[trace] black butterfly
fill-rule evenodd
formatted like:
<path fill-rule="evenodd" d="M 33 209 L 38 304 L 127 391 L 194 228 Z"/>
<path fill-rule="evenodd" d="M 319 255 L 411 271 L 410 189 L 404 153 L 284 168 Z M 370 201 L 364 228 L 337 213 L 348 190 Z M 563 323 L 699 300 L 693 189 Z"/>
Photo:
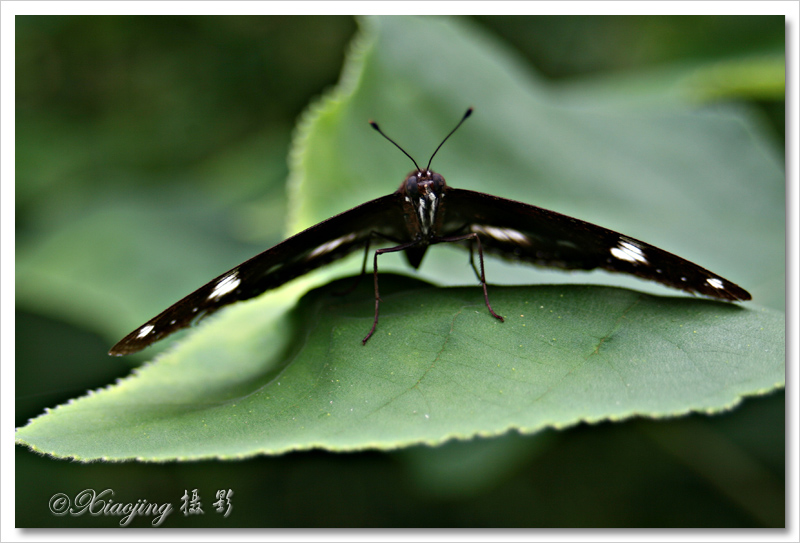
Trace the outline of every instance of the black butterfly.
<path fill-rule="evenodd" d="M 367 202 L 324 221 L 293 236 L 219 276 L 184 298 L 126 336 L 109 351 L 110 355 L 124 355 L 138 351 L 228 304 L 252 298 L 317 268 L 377 242 L 392 242 L 393 246 L 376 250 L 373 259 L 375 294 L 375 313 L 372 327 L 363 341 L 364 345 L 375 331 L 380 303 L 377 260 L 380 254 L 403 250 L 410 265 L 417 270 L 430 244 L 455 242 L 471 251 L 476 246 L 480 264 L 479 276 L 488 312 L 502 322 L 489 303 L 483 265 L 484 252 L 541 266 L 585 270 L 598 268 L 631 274 L 689 292 L 730 301 L 751 300 L 750 294 L 735 284 L 693 263 L 646 243 L 599 226 L 531 205 L 478 192 L 448 187 L 442 176 L 430 170 L 430 162 L 444 143 L 472 112 L 471 107 L 434 152 L 425 169 L 419 168 L 414 159 L 370 121 L 371 126 L 413 160 L 416 170 L 408 175 L 396 192 Z"/>

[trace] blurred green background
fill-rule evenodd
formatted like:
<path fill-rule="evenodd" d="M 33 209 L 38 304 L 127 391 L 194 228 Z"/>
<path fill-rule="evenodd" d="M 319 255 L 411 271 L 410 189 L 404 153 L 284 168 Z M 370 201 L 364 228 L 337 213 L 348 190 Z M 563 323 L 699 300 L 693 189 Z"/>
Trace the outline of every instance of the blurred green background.
<path fill-rule="evenodd" d="M 59 252 L 87 280 L 81 291 L 88 307 L 74 307 L 34 294 L 36 282 L 17 283 L 16 344 L 16 424 L 20 426 L 46 409 L 124 376 L 145 358 L 111 359 L 104 354 L 114 341 L 152 312 L 153 300 L 172 301 L 193 287 L 284 237 L 286 157 L 295 120 L 309 102 L 336 82 L 357 21 L 345 17 L 40 17 L 16 18 L 16 256 L 36 264 L 38 255 Z M 47 502 L 57 491 L 72 496 L 85 489 L 114 489 L 116 502 L 170 502 L 177 508 L 184 490 L 198 488 L 207 514 L 188 518 L 173 512 L 165 527 L 570 527 L 751 527 L 784 525 L 784 394 L 751 400 L 725 416 L 578 426 L 565 430 L 384 453 L 337 454 L 310 452 L 232 462 L 177 464 L 79 464 L 45 458 L 18 447 L 16 453 L 17 527 L 115 527 L 119 518 L 51 515 Z M 479 17 L 472 22 L 516 50 L 533 71 L 573 89 L 666 72 L 687 64 L 782 52 L 784 41 L 784 17 Z M 110 261 L 137 254 L 149 264 L 126 272 L 152 287 L 138 307 L 129 294 L 113 300 L 98 284 L 106 270 L 82 256 L 99 252 Z M 753 110 L 783 149 L 785 107 L 782 93 L 755 85 L 722 96 Z M 211 510 L 216 490 L 233 488 L 233 512 L 227 519 Z M 103 302 L 124 324 L 98 322 L 89 310 Z M 70 243 L 83 228 L 103 244 L 84 248 Z M 177 272 L 159 262 L 187 256 Z M 43 269 L 42 285 L 58 280 Z M 147 518 L 131 525 L 148 526 Z"/>

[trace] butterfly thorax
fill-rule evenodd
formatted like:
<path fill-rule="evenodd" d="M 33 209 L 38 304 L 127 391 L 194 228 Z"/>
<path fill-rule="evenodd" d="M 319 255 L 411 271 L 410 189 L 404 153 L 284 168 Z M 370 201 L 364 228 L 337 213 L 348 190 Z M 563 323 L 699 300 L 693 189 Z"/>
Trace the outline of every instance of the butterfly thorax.
<path fill-rule="evenodd" d="M 409 174 L 399 188 L 397 192 L 403 195 L 408 227 L 412 237 L 418 237 L 426 239 L 430 239 L 436 236 L 441 222 L 441 213 L 446 186 L 443 176 L 428 169 L 415 171 Z"/>

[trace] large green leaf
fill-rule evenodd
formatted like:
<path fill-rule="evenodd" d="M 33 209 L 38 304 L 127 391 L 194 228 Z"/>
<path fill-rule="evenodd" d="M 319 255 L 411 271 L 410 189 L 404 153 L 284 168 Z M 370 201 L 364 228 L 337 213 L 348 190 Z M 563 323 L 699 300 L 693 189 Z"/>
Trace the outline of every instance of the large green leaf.
<path fill-rule="evenodd" d="M 491 263 L 486 274 L 493 283 L 600 282 L 629 289 L 586 286 L 491 287 L 493 306 L 509 318 L 502 325 L 487 314 L 479 288 L 447 289 L 381 275 L 384 302 L 378 332 L 365 347 L 359 342 L 373 321 L 370 280 L 347 297 L 331 297 L 341 283 L 311 293 L 294 307 L 301 293 L 361 264 L 358 257 L 218 314 L 173 350 L 118 384 L 48 412 L 17 432 L 17 440 L 45 453 L 84 459 L 237 457 L 319 447 L 341 450 L 388 448 L 518 430 L 523 431 L 639 415 L 661 417 L 731 408 L 744 396 L 764 393 L 784 384 L 783 263 L 783 175 L 776 152 L 744 111 L 720 107 L 697 110 L 674 99 L 639 104 L 606 106 L 560 97 L 558 89 L 539 81 L 499 45 L 458 20 L 394 18 L 366 20 L 336 91 L 311 108 L 299 127 L 292 163 L 293 231 L 395 188 L 409 168 L 408 160 L 371 131 L 365 121 L 373 117 L 421 163 L 470 104 L 477 112 L 437 156 L 434 166 L 454 185 L 527 201 L 602 224 L 695 260 L 750 290 L 756 301 L 743 307 L 688 298 L 641 281 L 602 274 L 574 276 Z M 422 274 L 444 284 L 475 284 L 464 254 L 435 247 L 423 265 Z M 387 258 L 381 269 L 398 268 L 397 259 Z"/>
<path fill-rule="evenodd" d="M 360 342 L 372 322 L 368 284 L 345 297 L 332 294 L 349 284 L 345 280 L 308 293 L 288 317 L 268 312 L 273 305 L 266 297 L 240 311 L 226 312 L 203 336 L 111 388 L 56 409 L 19 431 L 18 438 L 34 444 L 37 450 L 83 458 L 164 460 L 174 458 L 232 457 L 322 447 L 334 450 L 389 449 L 422 442 L 434 444 L 453 438 L 496 435 L 511 429 L 533 432 L 549 426 L 564 427 L 581 421 L 618 420 L 637 415 L 662 417 L 694 411 L 713 412 L 735 406 L 744 395 L 769 391 L 783 382 L 782 317 L 772 311 L 754 311 L 727 304 L 681 297 L 656 297 L 618 288 L 585 286 L 493 287 L 492 301 L 508 318 L 501 324 L 486 313 L 479 287 L 441 289 L 402 276 L 383 276 L 384 310 L 377 334 L 365 347 Z"/>

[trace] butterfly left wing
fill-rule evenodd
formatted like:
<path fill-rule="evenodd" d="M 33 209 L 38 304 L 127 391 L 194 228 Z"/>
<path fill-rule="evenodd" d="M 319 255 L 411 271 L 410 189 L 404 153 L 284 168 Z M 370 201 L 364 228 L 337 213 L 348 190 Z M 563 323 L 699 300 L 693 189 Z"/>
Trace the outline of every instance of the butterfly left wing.
<path fill-rule="evenodd" d="M 474 191 L 448 188 L 444 199 L 445 213 L 442 237 L 472 232 L 479 236 L 484 251 L 512 260 L 519 260 L 546 267 L 587 270 L 601 268 L 609 271 L 627 273 L 685 291 L 731 301 L 751 300 L 750 294 L 739 286 L 685 259 L 633 238 L 593 224 L 535 206 Z"/>
<path fill-rule="evenodd" d="M 328 219 L 289 238 L 217 277 L 173 305 L 126 336 L 110 350 L 109 354 L 118 356 L 136 352 L 231 303 L 252 298 L 268 290 L 276 288 L 291 280 L 364 247 L 374 232 L 387 238 L 404 240 L 408 235 L 403 218 L 402 197 L 394 193 L 368 202 Z"/>

